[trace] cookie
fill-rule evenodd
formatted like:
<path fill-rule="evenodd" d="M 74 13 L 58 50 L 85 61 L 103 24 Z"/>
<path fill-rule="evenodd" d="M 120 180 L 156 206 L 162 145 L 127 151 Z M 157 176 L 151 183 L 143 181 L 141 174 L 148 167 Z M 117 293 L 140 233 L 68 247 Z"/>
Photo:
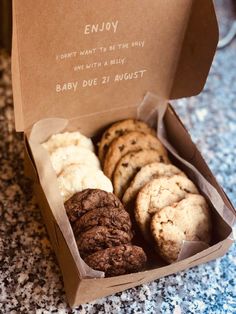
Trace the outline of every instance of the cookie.
<path fill-rule="evenodd" d="M 199 195 L 188 194 L 185 199 L 182 200 L 178 203 L 176 203 L 171 206 L 165 207 L 154 215 L 151 220 L 151 231 L 156 243 L 156 248 L 160 255 L 169 263 L 176 261 L 182 246 L 182 242 L 185 240 L 190 241 L 202 241 L 210 245 L 211 235 L 211 230 L 212 228 L 211 223 L 210 210 L 203 196 Z"/>
<path fill-rule="evenodd" d="M 128 119 L 126 120 L 120 121 L 114 124 L 110 127 L 104 132 L 100 142 L 99 144 L 98 153 L 99 158 L 102 164 L 103 164 L 103 162 L 109 146 L 114 139 L 127 133 L 131 131 L 141 131 L 141 132 L 155 135 L 155 130 L 151 129 L 147 124 L 138 120 Z"/>
<path fill-rule="evenodd" d="M 113 193 L 109 193 L 102 190 L 96 189 L 86 189 L 82 191 L 74 194 L 71 198 L 66 201 L 64 205 L 69 219 L 72 224 L 78 219 L 86 213 L 91 210 L 96 208 L 110 206 L 114 208 L 124 209 L 124 208 L 120 201 Z"/>
<path fill-rule="evenodd" d="M 128 212 L 123 209 L 110 207 L 108 206 L 106 207 L 96 208 L 91 210 L 85 214 L 79 219 L 74 222 L 73 229 L 76 236 L 77 236 L 83 232 L 88 230 L 96 226 L 104 226 L 121 230 L 126 232 L 130 234 L 131 230 L 131 221 Z"/>
<path fill-rule="evenodd" d="M 84 260 L 91 268 L 105 272 L 105 277 L 115 276 L 141 271 L 145 266 L 147 259 L 146 255 L 142 248 L 137 246 L 129 245 L 122 245 L 118 246 L 99 251 L 91 255 L 87 256 Z"/>
<path fill-rule="evenodd" d="M 55 134 L 50 137 L 46 142 L 42 144 L 45 149 L 50 153 L 51 153 L 56 149 L 60 147 L 64 147 L 73 145 L 82 147 L 92 151 L 94 151 L 94 146 L 90 138 L 89 138 L 85 136 L 79 132 L 65 132 L 63 133 Z"/>
<path fill-rule="evenodd" d="M 122 197 L 130 182 L 138 171 L 144 166 L 152 162 L 156 161 L 165 163 L 169 163 L 169 160 L 166 154 L 163 155 L 156 150 L 150 149 L 145 150 L 141 150 L 136 152 L 132 152 L 127 154 L 121 158 L 116 167 L 113 177 L 114 193 L 120 198 Z"/>
<path fill-rule="evenodd" d="M 92 228 L 85 232 L 79 235 L 79 236 L 76 240 L 78 248 L 82 257 L 92 254 L 97 251 L 105 249 L 110 247 L 117 246 L 130 243 L 131 239 L 131 235 L 121 230 L 113 228 L 111 228 L 103 226 L 98 226 Z"/>
<path fill-rule="evenodd" d="M 126 205 L 133 202 L 135 199 L 138 193 L 141 189 L 146 184 L 153 179 L 161 177 L 170 177 L 177 174 L 183 176 L 187 177 L 186 176 L 182 171 L 173 165 L 156 162 L 148 164 L 147 165 L 141 168 L 135 176 L 134 178 L 125 192 L 122 199 L 123 203 Z"/>
<path fill-rule="evenodd" d="M 93 189 L 100 189 L 109 192 L 113 192 L 113 187 L 111 182 L 104 174 L 100 169 L 92 168 L 86 165 L 80 164 L 72 164 L 64 169 L 58 177 L 58 184 L 61 195 L 63 198 L 64 202 L 77 192 L 81 191 L 88 188 Z"/>
<path fill-rule="evenodd" d="M 91 151 L 82 147 L 74 146 L 76 145 L 70 145 L 72 146 L 60 147 L 54 150 L 50 156 L 51 162 L 54 169 L 57 175 L 59 175 L 61 171 L 65 169 L 67 167 L 72 164 L 82 164 L 95 168 L 100 169 L 100 164 L 99 160 L 95 154 Z"/>
<path fill-rule="evenodd" d="M 144 236 L 147 240 L 150 240 L 150 234 L 149 230 L 150 220 L 152 215 L 157 212 L 164 207 L 169 206 L 185 198 L 189 194 L 198 194 L 198 191 L 195 185 L 187 178 L 179 175 L 175 175 L 169 178 L 163 177 L 152 180 L 143 187 L 140 191 L 137 196 L 135 207 L 135 217 L 138 224 Z"/>
<path fill-rule="evenodd" d="M 167 156 L 167 152 L 164 147 L 158 139 L 154 136 L 150 134 L 141 133 L 141 132 L 134 131 L 128 133 L 113 140 L 109 147 L 105 158 L 104 163 L 103 169 L 105 174 L 111 179 L 114 171 L 120 159 L 125 155 L 130 152 L 148 149 L 152 149 L 156 150 L 163 156 Z"/>

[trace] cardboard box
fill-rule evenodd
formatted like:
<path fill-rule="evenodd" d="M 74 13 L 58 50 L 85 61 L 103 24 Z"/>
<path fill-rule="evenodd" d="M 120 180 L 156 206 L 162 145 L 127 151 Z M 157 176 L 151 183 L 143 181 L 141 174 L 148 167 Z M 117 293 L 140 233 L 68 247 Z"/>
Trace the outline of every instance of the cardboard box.
<path fill-rule="evenodd" d="M 97 0 L 93 3 L 83 0 L 52 1 L 13 0 L 13 37 L 12 66 L 16 129 L 25 133 L 26 163 L 26 174 L 33 179 L 35 192 L 62 272 L 67 296 L 71 307 L 105 296 L 112 294 L 214 259 L 224 254 L 232 243 L 232 229 L 229 222 L 235 214 L 235 210 L 198 151 L 180 120 L 169 104 L 165 113 L 164 122 L 169 141 L 175 148 L 181 157 L 190 162 L 208 181 L 217 190 L 222 201 L 221 215 L 214 209 L 214 244 L 209 248 L 186 259 L 167 266 L 154 264 L 148 269 L 142 272 L 109 278 L 86 278 L 87 267 L 79 258 L 72 232 L 62 204 L 55 205 L 54 195 L 48 189 L 49 179 L 52 186 L 56 179 L 52 170 L 45 174 L 42 161 L 50 168 L 48 156 L 44 157 L 42 152 L 37 153 L 37 143 L 32 140 L 32 132 L 39 142 L 46 135 L 51 122 L 55 123 L 55 130 L 67 126 L 68 130 L 78 129 L 88 136 L 95 136 L 111 122 L 130 117 L 135 118 L 140 115 L 140 104 L 148 91 L 156 94 L 164 105 L 168 100 L 195 95 L 202 90 L 213 58 L 218 38 L 217 24 L 212 1 L 206 0 L 146 0 L 139 2 L 132 0 Z M 156 108 L 145 106 L 146 116 Z M 52 118 L 62 118 L 67 120 L 55 120 Z M 41 134 L 37 133 L 39 125 Z"/>

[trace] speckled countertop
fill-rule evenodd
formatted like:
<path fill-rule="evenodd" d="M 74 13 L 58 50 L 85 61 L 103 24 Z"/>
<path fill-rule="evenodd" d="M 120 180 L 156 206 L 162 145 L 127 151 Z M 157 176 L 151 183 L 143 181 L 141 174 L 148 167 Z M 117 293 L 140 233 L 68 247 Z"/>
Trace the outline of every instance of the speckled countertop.
<path fill-rule="evenodd" d="M 115 313 L 217 313 L 236 313 L 236 245 L 232 246 L 229 252 L 223 257 L 211 262 L 126 291 L 70 310 L 66 302 L 60 271 L 50 244 L 38 207 L 34 204 L 32 194 L 30 182 L 24 178 L 23 167 L 23 148 L 22 135 L 15 133 L 12 100 L 12 93 L 10 75 L 10 61 L 8 56 L 0 52 L 0 313 Z M 199 96 L 175 102 L 175 107 L 191 134 L 218 180 L 224 188 L 234 205 L 236 205 L 236 57 L 236 39 L 229 46 L 217 52 L 205 89 Z M 217 0 L 218 14 L 220 18 L 222 35 L 228 30 L 232 21 L 232 12 L 228 1 Z"/>

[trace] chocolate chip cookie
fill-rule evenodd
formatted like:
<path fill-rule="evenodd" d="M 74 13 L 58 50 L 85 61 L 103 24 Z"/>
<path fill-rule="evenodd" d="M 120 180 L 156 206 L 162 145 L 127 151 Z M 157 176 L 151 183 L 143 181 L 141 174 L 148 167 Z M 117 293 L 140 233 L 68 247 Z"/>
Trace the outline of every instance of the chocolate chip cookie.
<path fill-rule="evenodd" d="M 92 254 L 97 251 L 105 249 L 111 247 L 122 245 L 130 243 L 131 239 L 132 238 L 130 234 L 118 229 L 106 227 L 104 226 L 96 226 L 82 233 L 78 236 L 76 240 L 81 256 L 84 257 L 88 255 Z"/>
<path fill-rule="evenodd" d="M 108 149 L 104 162 L 103 169 L 105 174 L 111 179 L 113 175 L 115 169 L 120 159 L 129 152 L 133 152 L 141 150 L 149 149 L 153 149 L 158 151 L 162 156 L 167 156 L 167 151 L 158 139 L 154 136 L 150 134 L 147 134 L 135 131 L 133 131 L 128 133 L 113 140 Z"/>
<path fill-rule="evenodd" d="M 116 167 L 113 177 L 114 193 L 120 198 L 122 197 L 130 182 L 138 171 L 144 166 L 155 161 L 165 163 L 169 163 L 169 160 L 166 154 L 167 153 L 163 154 L 157 150 L 151 149 L 141 150 L 136 152 L 132 152 L 127 154 L 121 158 Z"/>
<path fill-rule="evenodd" d="M 107 277 L 111 276 L 115 276 L 141 271 L 144 267 L 146 263 L 147 258 L 145 253 L 141 247 L 129 245 L 121 245 L 123 246 L 118 246 L 99 251 L 91 255 L 87 256 L 84 260 L 91 268 L 105 272 L 105 276 Z"/>
<path fill-rule="evenodd" d="M 120 121 L 116 123 L 115 123 L 104 132 L 100 142 L 98 152 L 99 158 L 102 164 L 103 164 L 103 162 L 109 146 L 112 141 L 116 138 L 125 134 L 131 131 L 141 131 L 141 132 L 155 135 L 155 130 L 151 129 L 147 124 L 138 120 L 128 119 L 126 120 Z"/>
<path fill-rule="evenodd" d="M 74 234 L 75 232 L 76 237 L 81 233 L 88 230 L 93 227 L 98 226 L 104 226 L 121 230 L 130 234 L 131 226 L 131 221 L 128 212 L 123 209 L 106 206 L 107 207 L 102 207 L 93 209 L 89 211 L 80 218 L 76 220 L 73 226 Z"/>
<path fill-rule="evenodd" d="M 155 214 L 151 220 L 151 231 L 156 243 L 156 248 L 160 255 L 169 263 L 176 261 L 182 246 L 182 241 L 186 240 L 191 241 L 201 241 L 209 244 L 211 239 L 211 220 L 209 208 L 203 196 L 199 195 L 188 194 L 185 199 L 171 206 L 165 207 Z"/>
<path fill-rule="evenodd" d="M 173 165 L 169 164 L 166 164 L 158 162 L 156 162 L 148 164 L 140 169 L 133 179 L 126 191 L 122 199 L 123 203 L 126 205 L 133 202 L 135 199 L 138 193 L 145 185 L 146 184 L 153 179 L 163 177 L 170 177 L 177 174 L 183 176 L 187 177 L 186 176 L 182 171 Z"/>
<path fill-rule="evenodd" d="M 175 175 L 168 178 L 162 177 L 157 179 L 153 179 L 142 188 L 138 194 L 136 201 L 135 210 L 135 217 L 138 224 L 144 236 L 148 240 L 150 240 L 150 234 L 149 230 L 150 224 L 150 220 L 152 215 L 157 212 L 164 207 L 169 206 L 185 198 L 189 194 L 199 194 L 198 190 L 192 181 L 185 177 L 179 175 Z"/>
<path fill-rule="evenodd" d="M 83 215 L 89 211 L 96 208 L 110 206 L 114 208 L 117 208 L 124 209 L 124 208 L 120 201 L 114 194 L 97 189 L 86 189 L 73 195 L 70 199 L 65 202 L 65 208 L 70 221 L 72 224 Z"/>

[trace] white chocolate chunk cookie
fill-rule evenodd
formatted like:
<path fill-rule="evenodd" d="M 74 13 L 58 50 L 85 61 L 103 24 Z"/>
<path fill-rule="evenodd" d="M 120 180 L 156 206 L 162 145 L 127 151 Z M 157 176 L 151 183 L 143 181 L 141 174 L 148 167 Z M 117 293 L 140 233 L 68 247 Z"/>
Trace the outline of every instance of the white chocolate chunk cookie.
<path fill-rule="evenodd" d="M 104 132 L 100 142 L 99 145 L 99 149 L 98 153 L 101 163 L 103 163 L 105 156 L 109 146 L 114 139 L 127 133 L 131 131 L 139 131 L 141 132 L 155 135 L 155 130 L 150 128 L 147 124 L 138 120 L 128 119 L 126 120 L 120 121 L 116 123 L 115 123 Z"/>
<path fill-rule="evenodd" d="M 130 152 L 148 149 L 152 149 L 156 150 L 161 154 L 167 156 L 167 151 L 158 139 L 153 135 L 135 131 L 133 131 L 114 139 L 110 145 L 108 150 L 104 161 L 104 165 L 103 169 L 105 174 L 110 178 L 112 178 L 115 169 L 120 159 L 125 155 Z"/>
<path fill-rule="evenodd" d="M 118 163 L 113 176 L 113 180 L 115 195 L 121 198 L 124 192 L 135 175 L 140 169 L 142 167 L 149 163 L 156 161 L 165 163 L 169 163 L 169 160 L 166 154 L 162 154 L 162 153 L 156 150 L 150 149 L 129 153 L 122 157 Z"/>
<path fill-rule="evenodd" d="M 103 190 L 107 192 L 112 192 L 113 190 L 112 184 L 110 180 L 104 175 L 102 171 L 91 167 L 87 165 L 77 164 L 72 164 L 65 169 L 58 177 L 58 182 L 61 195 L 63 198 L 64 202 L 76 193 L 88 188 L 93 189 L 98 189 Z"/>
<path fill-rule="evenodd" d="M 148 164 L 141 168 L 135 176 L 125 193 L 122 200 L 124 204 L 127 204 L 135 200 L 136 197 L 138 193 L 144 186 L 146 184 L 153 179 L 163 177 L 170 177 L 177 174 L 186 177 L 186 175 L 179 169 L 173 165 L 158 162 L 155 162 Z"/>
<path fill-rule="evenodd" d="M 60 147 L 58 148 L 53 151 L 50 157 L 52 165 L 57 175 L 68 166 L 72 164 L 84 164 L 93 168 L 101 169 L 100 168 L 100 163 L 97 157 L 92 151 L 79 146 L 71 145 L 72 146 Z"/>
<path fill-rule="evenodd" d="M 151 224 L 151 231 L 156 243 L 156 249 L 161 256 L 169 263 L 176 261 L 182 246 L 182 240 L 193 241 L 201 241 L 209 244 L 211 239 L 211 228 L 212 230 L 211 222 L 210 211 L 204 197 L 200 195 L 188 194 L 186 198 L 179 202 L 167 207 L 165 207 L 158 212 L 152 217 Z"/>
<path fill-rule="evenodd" d="M 157 179 L 153 179 L 142 188 L 138 194 L 136 201 L 135 208 L 135 217 L 138 224 L 145 238 L 148 240 L 150 239 L 150 220 L 152 215 L 157 212 L 164 207 L 169 206 L 185 198 L 187 194 L 197 194 L 199 193 L 194 183 L 187 178 L 179 175 L 175 175 L 168 178 L 162 177 Z"/>
<path fill-rule="evenodd" d="M 46 142 L 42 144 L 45 149 L 50 153 L 51 153 L 55 150 L 60 147 L 64 147 L 73 145 L 82 147 L 92 151 L 94 151 L 94 147 L 92 142 L 91 139 L 85 136 L 79 132 L 66 132 L 53 135 Z"/>

